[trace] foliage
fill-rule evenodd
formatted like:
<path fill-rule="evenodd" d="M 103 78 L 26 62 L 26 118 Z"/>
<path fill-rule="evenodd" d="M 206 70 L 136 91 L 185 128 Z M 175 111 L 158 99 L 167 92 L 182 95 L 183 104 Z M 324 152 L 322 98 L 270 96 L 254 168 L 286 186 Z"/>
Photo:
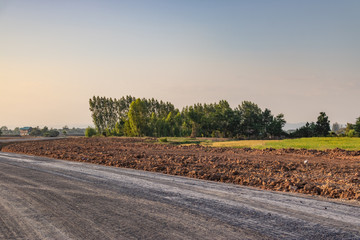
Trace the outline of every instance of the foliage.
<path fill-rule="evenodd" d="M 31 129 L 30 133 L 28 134 L 31 136 L 42 136 L 42 132 L 40 128 L 39 127 L 39 126 L 36 127 Z"/>
<path fill-rule="evenodd" d="M 87 137 L 91 137 L 96 135 L 97 134 L 96 129 L 91 127 L 87 127 L 85 131 L 85 136 Z"/>
<path fill-rule="evenodd" d="M 354 124 L 348 123 L 347 123 L 345 131 L 345 134 L 348 135 L 348 133 L 352 130 L 354 130 Z"/>
<path fill-rule="evenodd" d="M 240 106 L 239 104 L 238 110 L 240 113 L 241 118 L 240 119 L 240 128 L 239 128 L 245 136 L 249 137 L 254 136 L 259 136 L 264 133 L 263 128 L 266 125 L 267 117 L 270 117 L 270 114 L 267 109 L 263 113 L 261 109 L 259 108 L 257 104 L 248 101 L 244 101 Z M 265 118 L 262 117 L 265 116 Z"/>
<path fill-rule="evenodd" d="M 59 131 L 52 129 L 50 130 L 49 130 L 43 133 L 43 136 L 48 137 L 55 137 L 59 136 L 60 132 L 59 134 Z"/>
<path fill-rule="evenodd" d="M 58 130 L 65 136 L 84 136 L 85 134 L 85 128 L 78 128 L 72 127 L 74 128 L 70 128 L 67 126 L 65 126 L 61 129 Z"/>
<path fill-rule="evenodd" d="M 37 126 L 36 128 L 32 128 L 29 134 L 31 136 L 37 136 L 52 137 L 56 137 L 60 134 L 59 131 L 58 131 L 54 129 L 50 129 L 50 131 L 46 125 L 43 129 L 41 129 Z"/>
<path fill-rule="evenodd" d="M 129 109 L 128 115 L 130 128 L 131 130 L 131 136 L 144 136 L 147 132 L 147 127 L 148 117 L 147 110 L 145 102 L 140 99 L 136 99 L 138 100 L 132 102 Z"/>
<path fill-rule="evenodd" d="M 2 126 L 0 129 L 1 134 L 0 135 L 2 134 L 3 135 L 20 135 L 20 132 L 19 127 L 17 127 L 13 130 L 10 129 L 6 126 Z"/>
<path fill-rule="evenodd" d="M 353 129 L 352 129 L 348 131 L 347 136 L 350 137 L 354 137 L 356 134 L 355 130 Z"/>
<path fill-rule="evenodd" d="M 317 120 L 315 129 L 316 135 L 317 136 L 321 137 L 322 136 L 324 137 L 328 135 L 330 131 L 330 121 L 328 120 L 328 116 L 324 113 L 326 112 L 320 112 L 320 115 L 319 115 Z"/>
<path fill-rule="evenodd" d="M 354 129 L 356 133 L 356 134 L 360 136 L 360 118 L 359 116 L 356 120 L 356 121 L 353 127 L 354 127 Z"/>
<path fill-rule="evenodd" d="M 282 129 L 285 123 L 283 114 L 279 114 L 275 118 L 268 109 L 263 112 L 257 105 L 249 101 L 245 101 L 235 109 L 232 109 L 227 101 L 222 100 L 217 103 L 209 104 L 204 104 L 198 103 L 191 106 L 185 106 L 181 112 L 175 108 L 173 104 L 153 99 L 140 99 L 129 96 L 123 97 L 118 100 L 116 99 L 95 96 L 89 100 L 90 109 L 94 124 L 98 133 L 106 136 L 141 136 L 168 137 L 172 136 L 179 137 L 189 136 L 193 138 L 200 137 L 235 137 L 258 138 L 266 138 L 279 137 L 285 134 Z"/>
<path fill-rule="evenodd" d="M 309 137 L 321 137 L 328 136 L 330 131 L 330 122 L 328 119 L 328 117 L 325 112 L 320 112 L 316 123 L 312 122 L 311 123 L 307 122 L 305 126 L 301 127 L 291 134 L 290 133 L 290 137 L 296 138 Z"/>

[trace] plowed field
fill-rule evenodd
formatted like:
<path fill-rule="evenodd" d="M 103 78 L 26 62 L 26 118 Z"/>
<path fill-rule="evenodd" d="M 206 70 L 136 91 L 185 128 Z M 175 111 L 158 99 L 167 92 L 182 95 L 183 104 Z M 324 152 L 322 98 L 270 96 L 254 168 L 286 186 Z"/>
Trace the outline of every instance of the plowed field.
<path fill-rule="evenodd" d="M 318 195 L 333 198 L 350 199 L 360 201 L 360 151 L 328 150 L 324 151 L 310 150 L 281 149 L 277 150 L 273 149 L 258 150 L 250 149 L 213 148 L 194 145 L 190 146 L 181 146 L 153 143 L 146 140 L 135 138 L 70 138 L 62 140 L 15 143 L 5 146 L 1 151 L 29 154 L 67 160 L 101 164 L 112 166 L 159 172 L 208 180 L 226 182 L 272 190 Z"/>

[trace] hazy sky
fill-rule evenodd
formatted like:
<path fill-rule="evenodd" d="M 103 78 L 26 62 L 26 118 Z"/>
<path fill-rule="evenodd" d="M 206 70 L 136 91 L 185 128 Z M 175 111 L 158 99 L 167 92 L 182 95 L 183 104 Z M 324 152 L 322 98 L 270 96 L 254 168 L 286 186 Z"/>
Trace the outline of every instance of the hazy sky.
<path fill-rule="evenodd" d="M 256 102 L 261 108 L 270 108 L 274 114 L 283 113 L 289 123 L 315 121 L 320 111 L 325 111 L 332 122 L 354 122 L 360 115 L 360 0 L 304 0 L 300 1 L 278 0 L 216 0 L 143 0 L 116 1 L 64 0 L 58 1 L 0 0 L 0 126 L 40 126 L 61 127 L 65 125 L 74 126 L 86 126 L 92 124 L 87 100 L 94 95 L 120 98 L 125 95 L 158 99 L 171 102 L 178 108 L 195 103 L 212 103 L 225 98 L 233 108 L 245 100 Z"/>

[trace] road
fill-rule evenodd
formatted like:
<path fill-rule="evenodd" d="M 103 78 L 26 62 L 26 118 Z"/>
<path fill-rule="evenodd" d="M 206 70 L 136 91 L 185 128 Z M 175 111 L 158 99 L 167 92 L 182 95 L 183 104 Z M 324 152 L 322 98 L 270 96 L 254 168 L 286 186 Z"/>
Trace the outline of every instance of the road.
<path fill-rule="evenodd" d="M 265 191 L 228 184 L 205 181 L 155 173 L 74 162 L 0 152 L 0 239 L 360 239 L 360 205 L 331 201 L 327 201 L 316 198 Z"/>

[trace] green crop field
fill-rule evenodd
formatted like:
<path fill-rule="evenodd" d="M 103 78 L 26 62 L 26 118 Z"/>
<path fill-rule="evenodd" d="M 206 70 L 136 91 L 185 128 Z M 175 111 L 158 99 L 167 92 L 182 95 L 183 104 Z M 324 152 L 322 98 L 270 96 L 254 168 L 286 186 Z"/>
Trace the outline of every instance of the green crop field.
<path fill-rule="evenodd" d="M 360 138 L 336 137 L 317 137 L 312 138 L 289 139 L 281 140 L 244 140 L 234 141 L 214 142 L 207 145 L 215 147 L 230 147 L 243 148 L 247 147 L 260 149 L 269 148 L 273 148 L 277 149 L 284 148 L 294 148 L 301 149 L 299 148 L 310 149 L 315 149 L 319 150 L 332 149 L 338 148 L 348 150 L 360 150 Z"/>

